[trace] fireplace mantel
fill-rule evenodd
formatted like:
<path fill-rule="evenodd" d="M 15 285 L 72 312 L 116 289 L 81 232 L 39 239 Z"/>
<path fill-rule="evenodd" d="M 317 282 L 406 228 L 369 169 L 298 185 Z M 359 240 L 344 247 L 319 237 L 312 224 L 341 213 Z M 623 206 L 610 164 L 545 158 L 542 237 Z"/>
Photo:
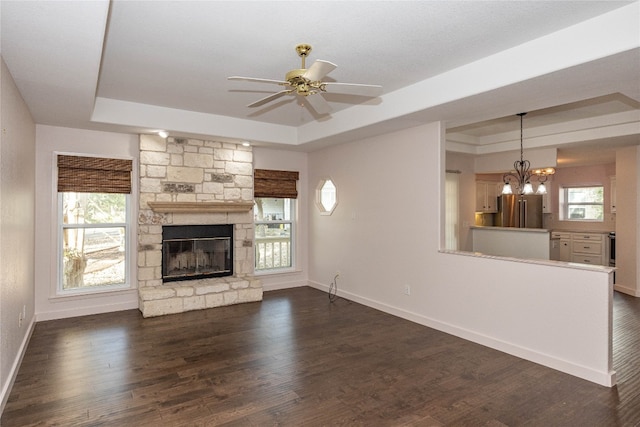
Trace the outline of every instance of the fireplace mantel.
<path fill-rule="evenodd" d="M 253 207 L 255 203 L 246 201 L 238 202 L 167 202 L 151 201 L 147 203 L 151 209 L 156 212 L 173 213 L 217 213 L 240 212 L 249 212 Z"/>

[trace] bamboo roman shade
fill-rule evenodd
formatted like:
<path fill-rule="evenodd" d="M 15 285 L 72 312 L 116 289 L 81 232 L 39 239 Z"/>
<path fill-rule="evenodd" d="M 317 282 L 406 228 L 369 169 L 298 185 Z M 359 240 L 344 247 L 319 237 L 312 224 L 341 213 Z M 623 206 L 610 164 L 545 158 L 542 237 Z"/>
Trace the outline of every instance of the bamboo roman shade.
<path fill-rule="evenodd" d="M 58 192 L 82 192 L 105 193 L 131 193 L 131 182 L 132 160 L 89 157 L 62 155 L 58 155 L 57 159 L 58 171 Z"/>
<path fill-rule="evenodd" d="M 256 169 L 254 172 L 254 197 L 290 198 L 297 198 L 297 191 L 296 186 L 299 176 L 299 172 L 295 171 L 286 171 L 270 170 Z"/>

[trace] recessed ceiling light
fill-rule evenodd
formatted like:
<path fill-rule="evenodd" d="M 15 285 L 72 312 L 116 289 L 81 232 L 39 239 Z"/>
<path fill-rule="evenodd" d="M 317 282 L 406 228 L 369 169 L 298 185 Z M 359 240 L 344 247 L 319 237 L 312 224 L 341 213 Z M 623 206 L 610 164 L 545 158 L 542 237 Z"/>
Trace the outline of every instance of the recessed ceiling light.
<path fill-rule="evenodd" d="M 168 133 L 165 131 L 158 131 L 158 135 L 163 138 L 167 138 L 168 137 Z"/>
<path fill-rule="evenodd" d="M 248 147 L 251 146 L 250 142 L 246 141 L 244 141 L 243 143 L 242 141 L 242 146 Z"/>

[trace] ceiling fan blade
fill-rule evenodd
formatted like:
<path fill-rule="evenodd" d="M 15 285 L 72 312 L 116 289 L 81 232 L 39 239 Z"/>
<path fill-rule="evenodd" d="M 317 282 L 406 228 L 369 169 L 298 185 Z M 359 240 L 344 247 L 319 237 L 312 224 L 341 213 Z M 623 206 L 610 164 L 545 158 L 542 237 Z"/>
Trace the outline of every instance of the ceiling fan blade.
<path fill-rule="evenodd" d="M 228 80 L 238 80 L 255 82 L 268 83 L 286 85 L 290 84 L 286 81 L 276 80 L 270 79 L 256 78 L 248 77 L 236 76 L 235 76 L 228 77 Z"/>
<path fill-rule="evenodd" d="M 355 84 L 347 83 L 327 82 L 322 84 L 328 93 L 366 96 L 373 97 L 380 96 L 382 93 L 382 86 L 378 85 Z"/>
<path fill-rule="evenodd" d="M 294 89 L 290 89 L 288 90 L 283 90 L 273 94 L 247 105 L 247 107 L 257 107 L 263 105 L 280 97 L 287 94 L 291 93 Z"/>
<path fill-rule="evenodd" d="M 302 76 L 307 79 L 313 82 L 320 81 L 330 72 L 336 68 L 337 68 L 337 65 L 327 61 L 321 60 L 316 60 L 307 70 Z"/>
<path fill-rule="evenodd" d="M 328 103 L 320 93 L 316 93 L 306 96 L 305 95 L 305 99 L 312 108 L 319 114 L 329 114 L 332 110 L 331 106 Z"/>

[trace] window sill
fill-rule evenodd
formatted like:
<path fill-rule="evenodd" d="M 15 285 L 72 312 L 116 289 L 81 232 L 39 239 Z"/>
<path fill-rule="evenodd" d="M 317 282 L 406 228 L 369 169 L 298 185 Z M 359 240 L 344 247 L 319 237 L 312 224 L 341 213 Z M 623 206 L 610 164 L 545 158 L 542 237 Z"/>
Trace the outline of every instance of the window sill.
<path fill-rule="evenodd" d="M 74 291 L 66 291 L 63 293 L 54 294 L 49 296 L 49 300 L 53 302 L 67 301 L 71 300 L 93 298 L 98 298 L 110 296 L 126 295 L 137 291 L 136 287 L 127 286 L 125 287 L 101 288 L 93 289 L 94 290 L 85 289 Z"/>
<path fill-rule="evenodd" d="M 261 276 L 269 276 L 280 275 L 293 274 L 297 274 L 302 272 L 302 270 L 297 269 L 294 267 L 290 268 L 274 269 L 254 271 L 254 276 L 258 277 Z"/>

